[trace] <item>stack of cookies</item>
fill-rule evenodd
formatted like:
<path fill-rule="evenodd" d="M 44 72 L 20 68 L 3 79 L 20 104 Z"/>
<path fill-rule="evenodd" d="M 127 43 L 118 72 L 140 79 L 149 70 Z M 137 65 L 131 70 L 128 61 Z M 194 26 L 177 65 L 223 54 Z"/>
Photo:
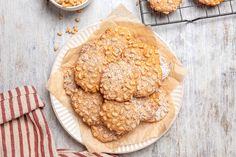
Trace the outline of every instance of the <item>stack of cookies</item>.
<path fill-rule="evenodd" d="M 168 104 L 165 91 L 159 89 L 164 78 L 162 67 L 163 59 L 159 54 L 156 46 L 137 39 L 133 33 L 128 28 L 121 26 L 114 26 L 116 27 L 109 28 L 98 38 L 91 40 L 84 44 L 81 47 L 77 61 L 73 68 L 69 69 L 64 72 L 64 88 L 67 94 L 71 99 L 71 103 L 73 108 L 78 115 L 91 129 L 93 136 L 102 142 L 109 142 L 117 140 L 126 134 L 131 132 L 141 123 L 150 123 L 157 122 L 163 119 L 168 112 Z"/>

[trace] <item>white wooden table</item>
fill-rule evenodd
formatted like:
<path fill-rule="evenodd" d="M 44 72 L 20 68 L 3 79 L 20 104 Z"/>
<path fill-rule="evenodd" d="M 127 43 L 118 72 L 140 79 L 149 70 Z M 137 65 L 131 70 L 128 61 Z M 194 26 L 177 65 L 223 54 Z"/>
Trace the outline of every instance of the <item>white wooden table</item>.
<path fill-rule="evenodd" d="M 236 16 L 206 20 L 194 23 L 164 26 L 154 28 L 157 33 L 176 51 L 177 55 L 189 71 L 188 75 L 184 83 L 185 91 L 182 110 L 173 126 L 164 137 L 154 144 L 149 147 L 137 152 L 122 156 L 143 157 L 175 157 L 179 156 L 184 157 L 223 157 L 227 156 L 236 157 L 236 47 Z M 53 51 L 54 43 L 58 43 L 61 45 L 71 37 L 64 34 L 61 38 L 55 34 L 60 31 L 65 31 L 66 27 L 75 25 L 74 19 L 79 15 L 82 21 L 78 24 L 80 29 L 99 21 L 104 18 L 120 3 L 124 4 L 134 15 L 139 17 L 139 10 L 133 0 L 96 0 L 81 13 L 69 13 L 61 11 L 50 4 L 45 0 L 0 0 L 0 89 L 1 91 L 21 85 L 30 84 L 36 86 L 42 98 L 48 103 L 44 110 L 58 148 L 69 148 L 83 151 L 84 147 L 71 138 L 64 130 L 57 120 L 52 110 L 49 98 L 49 94 L 45 87 L 46 82 L 50 74 L 51 68 L 57 53 Z M 63 19 L 59 20 L 59 13 L 64 15 Z"/>

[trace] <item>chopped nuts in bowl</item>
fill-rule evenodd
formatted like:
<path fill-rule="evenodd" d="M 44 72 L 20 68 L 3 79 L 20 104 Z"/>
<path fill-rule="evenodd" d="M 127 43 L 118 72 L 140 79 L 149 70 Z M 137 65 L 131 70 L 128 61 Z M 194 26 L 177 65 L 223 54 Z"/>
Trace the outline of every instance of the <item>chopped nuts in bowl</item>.
<path fill-rule="evenodd" d="M 50 0 L 54 5 L 63 10 L 70 11 L 74 11 L 82 9 L 86 7 L 91 1 L 92 0 Z"/>

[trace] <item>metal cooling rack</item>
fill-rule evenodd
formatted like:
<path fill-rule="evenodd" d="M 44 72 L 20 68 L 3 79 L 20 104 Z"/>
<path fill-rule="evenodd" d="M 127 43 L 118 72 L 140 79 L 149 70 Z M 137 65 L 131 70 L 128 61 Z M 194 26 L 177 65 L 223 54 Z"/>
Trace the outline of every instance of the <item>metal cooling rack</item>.
<path fill-rule="evenodd" d="M 183 0 L 183 2 L 180 6 L 176 11 L 168 15 L 167 15 L 160 13 L 154 11 L 150 8 L 147 0 L 139 0 L 140 11 L 141 15 L 142 22 L 146 25 L 154 26 L 170 24 L 185 22 L 193 22 L 198 20 L 211 18 L 225 16 L 231 15 L 235 15 L 236 13 L 236 0 L 226 0 L 219 5 L 214 7 L 209 7 L 195 3 L 194 0 Z"/>

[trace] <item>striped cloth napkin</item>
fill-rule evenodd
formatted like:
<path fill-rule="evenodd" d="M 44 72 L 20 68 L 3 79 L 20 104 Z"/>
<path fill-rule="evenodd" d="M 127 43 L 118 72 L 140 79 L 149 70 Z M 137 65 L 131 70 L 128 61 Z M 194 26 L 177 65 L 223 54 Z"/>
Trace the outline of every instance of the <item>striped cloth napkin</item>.
<path fill-rule="evenodd" d="M 0 157 L 111 157 L 112 155 L 94 153 L 90 153 L 86 151 L 82 152 L 78 152 L 65 149 L 56 149 L 55 146 L 52 135 L 45 117 L 42 110 L 45 105 L 37 94 L 36 89 L 32 86 L 26 86 L 22 87 L 18 87 L 14 89 L 0 94 Z"/>

